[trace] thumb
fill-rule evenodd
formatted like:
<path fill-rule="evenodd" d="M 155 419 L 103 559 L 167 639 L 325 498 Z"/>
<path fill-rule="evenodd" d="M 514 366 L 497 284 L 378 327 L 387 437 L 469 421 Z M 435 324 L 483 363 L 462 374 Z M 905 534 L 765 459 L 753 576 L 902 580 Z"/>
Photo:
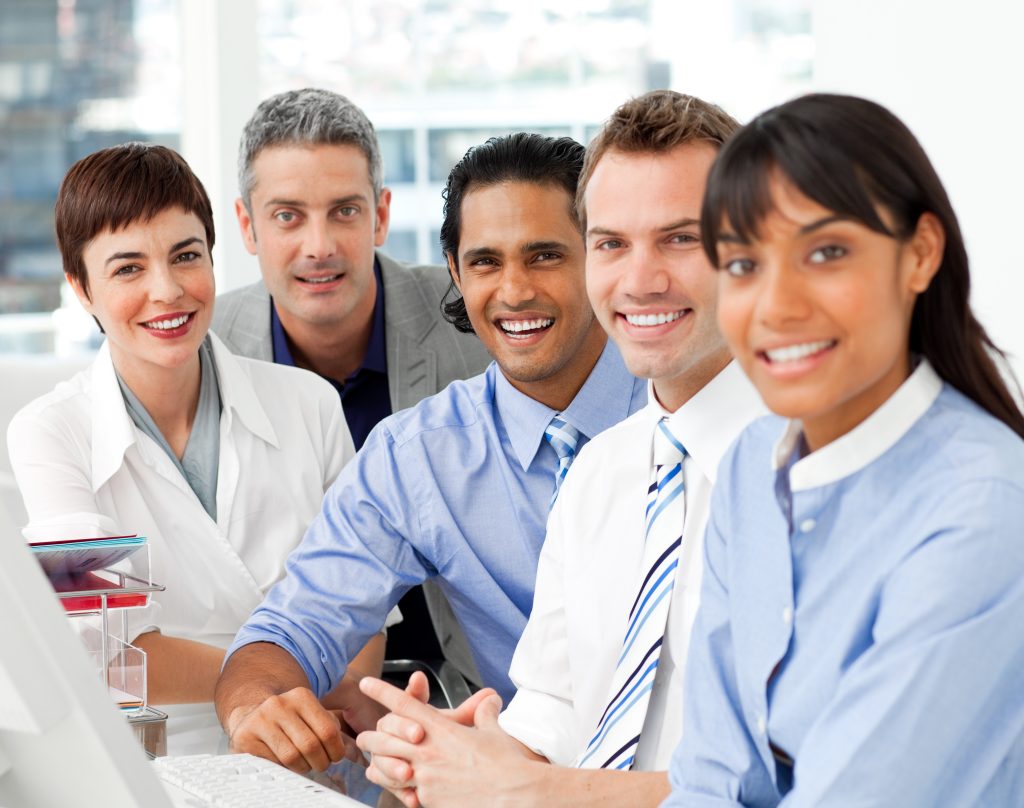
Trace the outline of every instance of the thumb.
<path fill-rule="evenodd" d="M 478 707 L 474 715 L 474 726 L 479 729 L 491 727 L 497 724 L 498 717 L 501 710 L 502 704 L 500 696 L 494 695 L 483 700 Z"/>

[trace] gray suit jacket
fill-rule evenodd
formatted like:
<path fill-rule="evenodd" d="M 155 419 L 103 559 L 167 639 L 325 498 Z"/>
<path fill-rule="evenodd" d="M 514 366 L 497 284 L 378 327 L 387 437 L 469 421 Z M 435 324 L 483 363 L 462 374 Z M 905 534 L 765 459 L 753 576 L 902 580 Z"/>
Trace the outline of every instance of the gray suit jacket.
<path fill-rule="evenodd" d="M 399 263 L 378 251 L 384 290 L 385 338 L 389 394 L 393 411 L 407 408 L 438 392 L 454 380 L 467 378 L 483 371 L 491 359 L 476 336 L 458 333 L 441 315 L 440 302 L 448 285 L 448 272 L 440 266 L 416 266 Z M 262 281 L 218 296 L 211 328 L 234 353 L 273 362 L 269 294 Z M 446 658 L 476 684 L 481 681 L 465 638 L 450 606 L 438 586 L 429 580 L 424 586 L 424 594 L 433 623 Z"/>

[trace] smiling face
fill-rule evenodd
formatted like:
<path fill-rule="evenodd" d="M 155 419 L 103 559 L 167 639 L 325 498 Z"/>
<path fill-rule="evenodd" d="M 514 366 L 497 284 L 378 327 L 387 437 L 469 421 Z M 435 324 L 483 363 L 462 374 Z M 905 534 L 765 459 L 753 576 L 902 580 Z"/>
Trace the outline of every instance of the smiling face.
<path fill-rule="evenodd" d="M 770 408 L 782 416 L 802 419 L 807 442 L 812 451 L 848 432 L 886 401 L 909 375 L 908 340 L 915 297 L 926 289 L 941 260 L 943 241 L 941 226 L 931 214 L 922 215 L 912 236 L 903 241 L 877 232 L 856 221 L 838 216 L 805 196 L 776 173 L 770 180 L 772 206 L 752 244 L 743 243 L 724 221 L 717 246 L 720 266 L 719 322 L 732 350 Z M 889 226 L 892 219 L 884 209 L 878 212 Z"/>
<path fill-rule="evenodd" d="M 517 389 L 557 410 L 566 407 L 592 370 L 606 340 L 586 299 L 584 279 L 584 244 L 571 212 L 571 197 L 561 187 L 525 182 L 507 182 L 470 189 L 462 199 L 457 268 L 449 255 L 449 266 L 475 331 L 504 374 Z"/>
<path fill-rule="evenodd" d="M 82 255 L 88 279 L 88 297 L 77 282 L 68 279 L 85 309 L 99 321 L 105 331 L 114 366 L 137 395 L 155 375 L 198 366 L 198 350 L 210 326 L 215 292 L 212 264 L 202 223 L 196 215 L 175 207 L 160 212 L 147 222 L 134 222 L 121 229 L 101 232 L 85 246 Z"/>
<path fill-rule="evenodd" d="M 587 221 L 587 290 L 600 322 L 617 345 L 632 373 L 653 380 L 658 400 L 670 411 L 678 408 L 728 364 L 729 354 L 715 322 L 717 279 L 700 245 L 700 211 L 707 175 L 718 151 L 707 143 L 693 141 L 663 153 L 625 153 L 612 150 L 600 158 L 585 191 Z"/>
<path fill-rule="evenodd" d="M 308 329 L 340 327 L 348 318 L 368 319 L 375 301 L 374 248 L 383 244 L 388 228 L 390 193 L 386 188 L 375 203 L 366 156 L 356 145 L 274 146 L 262 150 L 253 161 L 254 184 L 248 210 L 240 199 L 236 201 L 236 212 L 247 250 L 258 257 L 262 275 L 286 331 L 293 337 Z"/>

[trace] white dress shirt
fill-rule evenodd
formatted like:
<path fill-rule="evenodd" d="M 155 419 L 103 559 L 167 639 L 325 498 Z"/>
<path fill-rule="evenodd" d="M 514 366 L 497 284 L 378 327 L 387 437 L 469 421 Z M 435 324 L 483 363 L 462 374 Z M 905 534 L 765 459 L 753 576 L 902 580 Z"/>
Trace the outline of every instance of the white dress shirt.
<path fill-rule="evenodd" d="M 683 466 L 686 504 L 682 546 L 660 661 L 633 769 L 664 771 L 681 736 L 683 676 L 690 632 L 699 601 L 702 561 L 702 544 L 711 490 L 720 458 L 744 427 L 766 410 L 756 392 L 734 361 L 675 413 L 665 412 L 650 389 L 647 407 L 593 439 L 574 461 L 550 516 L 539 566 L 532 613 L 513 658 L 510 675 L 519 690 L 500 718 L 501 726 L 525 745 L 559 765 L 570 765 L 585 747 L 611 695 L 610 685 L 622 644 L 628 613 L 640 583 L 647 488 L 650 480 L 653 433 L 658 420 L 667 415 L 672 432 L 688 450 Z"/>
<path fill-rule="evenodd" d="M 136 428 L 128 415 L 105 343 L 92 366 L 23 408 L 12 421 L 7 434 L 12 466 L 29 515 L 24 537 L 33 540 L 140 533 L 148 537 L 152 579 L 166 586 L 147 608 L 129 610 L 126 641 L 156 627 L 164 633 L 225 648 L 270 587 L 283 576 L 285 559 L 319 511 L 323 493 L 355 451 L 335 390 L 326 382 L 308 371 L 235 356 L 213 335 L 212 344 L 222 403 L 216 521 L 212 520 L 178 469 L 156 442 Z"/>

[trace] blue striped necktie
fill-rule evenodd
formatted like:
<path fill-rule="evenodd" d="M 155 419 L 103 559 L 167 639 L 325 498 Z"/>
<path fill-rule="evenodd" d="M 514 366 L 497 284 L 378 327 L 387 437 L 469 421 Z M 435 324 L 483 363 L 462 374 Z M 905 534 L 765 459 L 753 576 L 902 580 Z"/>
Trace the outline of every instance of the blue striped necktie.
<path fill-rule="evenodd" d="M 680 553 L 685 504 L 682 464 L 686 451 L 669 429 L 665 417 L 658 422 L 653 441 L 653 472 L 646 505 L 644 550 L 639 587 L 628 616 L 622 649 L 612 679 L 609 700 L 585 749 L 577 760 L 577 767 L 627 769 L 633 765 L 659 662 L 674 581 Z"/>
<path fill-rule="evenodd" d="M 544 438 L 554 449 L 559 459 L 559 465 L 556 473 L 554 487 L 549 506 L 553 507 L 561 485 L 574 458 L 580 437 L 579 431 L 556 414 L 552 419 L 545 431 Z"/>

